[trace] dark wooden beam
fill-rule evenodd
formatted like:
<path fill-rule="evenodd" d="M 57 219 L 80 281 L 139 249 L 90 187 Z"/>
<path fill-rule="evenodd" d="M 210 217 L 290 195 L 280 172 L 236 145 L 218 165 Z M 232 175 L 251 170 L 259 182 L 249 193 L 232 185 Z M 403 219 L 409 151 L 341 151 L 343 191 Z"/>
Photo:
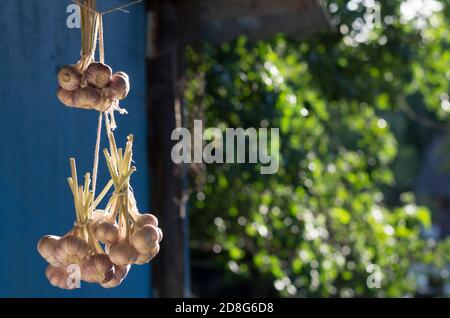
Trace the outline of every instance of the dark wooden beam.
<path fill-rule="evenodd" d="M 317 0 L 200 0 L 200 7 L 202 19 L 206 21 L 225 20 L 247 16 L 260 17 L 277 15 L 282 16 L 288 13 L 293 13 L 310 12 L 316 10 L 319 4 Z"/>
<path fill-rule="evenodd" d="M 174 144 L 171 140 L 171 134 L 174 129 L 181 126 L 181 116 L 183 95 L 178 83 L 183 82 L 184 74 L 184 67 L 180 57 L 180 51 L 184 50 L 180 43 L 177 28 L 179 24 L 176 8 L 170 1 L 159 2 L 152 2 L 150 7 L 154 34 L 149 34 L 154 40 L 148 62 L 149 123 L 150 143 L 149 147 L 153 176 L 152 205 L 155 213 L 159 219 L 164 235 L 160 253 L 153 263 L 153 284 L 156 297 L 181 297 L 186 296 L 186 279 L 185 252 L 188 248 L 186 237 L 186 215 L 185 210 L 186 202 L 185 183 L 186 175 L 184 167 L 173 163 L 171 156 L 171 150 Z"/>
<path fill-rule="evenodd" d="M 330 23 L 320 0 L 191 0 L 184 3 L 196 2 L 198 7 L 198 24 L 195 33 L 186 34 L 185 36 L 192 36 L 194 34 L 197 39 L 209 41 L 215 43 L 220 43 L 235 39 L 241 35 L 247 36 L 251 41 L 255 41 L 267 39 L 279 33 L 285 34 L 294 38 L 300 39 L 321 29 L 330 29 Z"/>

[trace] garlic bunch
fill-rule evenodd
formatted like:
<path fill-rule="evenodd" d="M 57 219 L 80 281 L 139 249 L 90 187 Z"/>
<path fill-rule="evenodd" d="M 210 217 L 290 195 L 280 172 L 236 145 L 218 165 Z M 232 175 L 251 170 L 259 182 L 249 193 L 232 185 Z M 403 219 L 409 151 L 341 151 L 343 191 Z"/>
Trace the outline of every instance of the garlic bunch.
<path fill-rule="evenodd" d="M 119 238 L 114 236 L 115 242 L 109 241 L 109 255 L 112 262 L 119 266 L 125 266 L 133 264 L 144 264 L 149 262 L 159 251 L 159 243 L 162 238 L 162 231 L 158 227 L 158 220 L 153 214 L 139 214 L 133 193 L 125 182 L 135 170 L 135 167 L 131 166 L 132 160 L 132 149 L 133 135 L 129 136 L 124 153 L 122 150 L 115 147 L 114 135 L 110 134 L 110 151 L 105 149 L 104 152 L 110 174 L 114 184 L 115 192 L 108 205 L 115 221 L 117 216 L 119 231 Z M 112 229 L 116 225 L 111 225 L 111 221 L 107 227 L 105 222 L 100 222 L 96 228 L 96 234 L 103 234 L 103 229 Z M 101 240 L 103 238 L 97 235 L 97 239 Z"/>
<path fill-rule="evenodd" d="M 46 276 L 52 285 L 64 289 L 73 289 L 79 286 L 79 280 L 90 283 L 97 283 L 106 288 L 112 288 L 118 286 L 124 280 L 133 264 L 139 265 L 148 263 L 158 254 L 162 237 L 162 232 L 158 225 L 158 219 L 153 214 L 142 214 L 138 211 L 136 201 L 130 186 L 130 177 L 136 168 L 132 165 L 132 148 L 133 136 L 129 136 L 125 150 L 117 149 L 113 133 L 109 131 L 110 150 L 104 150 L 105 155 L 111 177 L 109 182 L 95 199 L 89 189 L 91 180 L 89 172 L 85 176 L 84 185 L 78 185 L 75 159 L 70 159 L 72 176 L 67 179 L 73 194 L 76 213 L 76 220 L 74 228 L 61 237 L 50 235 L 46 235 L 39 240 L 37 248 L 39 253 L 49 264 L 46 271 Z M 104 210 L 97 209 L 98 205 L 113 186 L 114 190 Z M 90 77 L 89 81 L 99 84 L 104 78 Z"/>
<path fill-rule="evenodd" d="M 130 87 L 129 78 L 127 74 L 123 72 L 112 73 L 112 68 L 105 64 L 94 62 L 90 63 L 85 70 L 82 69 L 86 63 L 79 62 L 78 64 L 65 66 L 58 72 L 58 79 L 59 87 L 57 93 L 58 99 L 65 105 L 69 107 L 74 107 L 86 109 L 94 109 L 100 111 L 106 111 L 111 108 L 114 102 L 125 99 L 129 93 Z"/>

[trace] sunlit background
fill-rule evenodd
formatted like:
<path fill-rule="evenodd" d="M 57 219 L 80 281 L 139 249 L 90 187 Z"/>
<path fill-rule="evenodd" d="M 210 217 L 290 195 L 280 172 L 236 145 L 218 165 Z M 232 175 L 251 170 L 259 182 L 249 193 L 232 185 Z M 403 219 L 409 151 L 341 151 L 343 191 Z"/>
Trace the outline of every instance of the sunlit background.
<path fill-rule="evenodd" d="M 259 175 L 259 167 L 251 165 L 220 165 L 196 166 L 192 184 L 193 196 L 191 220 L 193 284 L 193 293 L 200 296 L 217 295 L 359 297 L 449 296 L 450 291 L 448 265 L 450 224 L 449 97 L 450 61 L 449 2 L 436 0 L 378 1 L 353 0 L 349 1 L 324 1 L 333 30 L 316 33 L 300 40 L 281 34 L 267 41 L 252 42 L 243 37 L 222 45 L 205 44 L 203 48 L 189 51 L 191 66 L 189 86 L 186 95 L 191 109 L 205 117 L 208 127 L 281 127 L 281 170 L 275 175 Z"/>

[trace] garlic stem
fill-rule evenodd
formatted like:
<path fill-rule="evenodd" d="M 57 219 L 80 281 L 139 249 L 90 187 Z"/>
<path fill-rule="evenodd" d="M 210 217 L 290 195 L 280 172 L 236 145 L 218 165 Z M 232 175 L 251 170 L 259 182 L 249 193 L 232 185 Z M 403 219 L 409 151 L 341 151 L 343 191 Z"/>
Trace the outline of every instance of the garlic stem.
<path fill-rule="evenodd" d="M 93 247 L 93 250 L 97 251 L 100 254 L 105 254 L 104 250 L 103 249 L 97 239 L 95 239 L 95 236 L 94 236 L 91 224 L 90 225 L 89 223 L 87 231 L 88 229 L 89 238 L 91 239 Z"/>
<path fill-rule="evenodd" d="M 128 195 L 123 199 L 124 203 L 125 207 L 124 207 L 126 219 L 127 233 L 127 237 L 129 242 L 131 243 L 131 227 L 129 214 L 128 205 Z"/>
<path fill-rule="evenodd" d="M 123 150 L 124 149 L 120 148 L 118 150 L 118 160 L 119 158 L 118 162 L 123 162 Z"/>
<path fill-rule="evenodd" d="M 89 192 L 90 180 L 91 182 L 90 177 L 90 173 L 86 173 L 85 175 L 84 192 L 84 196 L 87 197 Z"/>
<path fill-rule="evenodd" d="M 84 207 L 85 219 L 87 221 L 91 220 L 92 219 L 92 215 L 93 207 L 92 208 L 93 200 L 93 194 L 92 192 L 88 192 L 86 200 L 86 203 Z"/>
<path fill-rule="evenodd" d="M 129 185 L 126 187 L 125 186 L 127 182 L 128 184 L 129 178 L 136 170 L 136 167 L 133 166 L 126 174 L 122 176 L 118 184 L 119 184 L 119 189 L 125 188 L 128 188 Z"/>
<path fill-rule="evenodd" d="M 119 205 L 117 203 L 117 198 L 115 195 L 113 199 L 114 200 L 113 205 L 113 210 L 112 215 L 110 220 L 111 222 L 116 220 L 119 212 Z M 119 227 L 119 231 L 120 233 L 120 229 Z"/>
<path fill-rule="evenodd" d="M 108 134 L 110 145 L 111 156 L 114 160 L 114 166 L 118 167 L 119 160 L 117 146 L 114 135 L 110 130 L 108 133 Z"/>
<path fill-rule="evenodd" d="M 77 172 L 76 166 L 76 162 L 74 158 L 70 158 L 70 162 L 72 178 L 73 180 L 75 189 L 79 188 L 78 187 Z"/>
<path fill-rule="evenodd" d="M 131 158 L 132 154 L 130 150 L 128 149 L 128 145 L 124 156 L 124 157 L 121 163 L 120 169 L 122 170 L 120 171 L 124 171 L 125 169 L 129 169 L 129 165 L 128 167 L 129 162 L 131 162 Z"/>
<path fill-rule="evenodd" d="M 114 183 L 115 182 L 111 179 L 100 193 L 95 200 L 93 204 L 93 208 L 95 211 L 95 209 L 98 205 L 103 199 L 110 189 Z"/>
<path fill-rule="evenodd" d="M 105 155 L 107 165 L 110 172 L 111 177 L 115 185 L 119 184 L 118 183 L 116 170 L 114 165 L 112 161 L 112 158 L 107 149 L 104 149 L 104 157 Z"/>
<path fill-rule="evenodd" d="M 112 207 L 114 200 L 115 202 L 114 196 L 111 196 L 105 208 L 105 212 L 109 214 L 112 213 Z"/>

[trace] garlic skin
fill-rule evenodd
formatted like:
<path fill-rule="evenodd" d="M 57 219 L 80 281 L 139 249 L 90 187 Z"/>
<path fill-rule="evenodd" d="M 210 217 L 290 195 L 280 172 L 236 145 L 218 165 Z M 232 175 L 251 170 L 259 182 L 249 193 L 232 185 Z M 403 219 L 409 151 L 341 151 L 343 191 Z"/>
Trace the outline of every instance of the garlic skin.
<path fill-rule="evenodd" d="M 136 265 L 142 265 L 148 263 L 159 253 L 160 247 L 158 243 L 148 252 L 143 254 L 139 254 L 139 255 L 135 262 Z"/>
<path fill-rule="evenodd" d="M 117 225 L 109 222 L 99 222 L 101 223 L 97 223 L 94 229 L 94 234 L 96 238 L 96 239 L 105 244 L 114 244 L 118 242 L 120 238 L 119 230 Z"/>
<path fill-rule="evenodd" d="M 58 82 L 60 86 L 64 89 L 68 91 L 74 91 L 78 89 L 80 87 L 82 79 L 82 76 L 78 69 L 72 65 L 67 65 L 62 68 L 58 73 Z"/>
<path fill-rule="evenodd" d="M 128 80 L 129 80 L 129 77 L 127 73 L 126 75 L 126 73 L 122 71 L 119 71 L 113 74 L 118 75 L 119 75 L 123 77 Z"/>
<path fill-rule="evenodd" d="M 99 223 L 107 221 L 110 216 L 105 210 L 94 210 L 92 214 L 92 225 L 94 229 Z"/>
<path fill-rule="evenodd" d="M 48 261 L 48 259 L 53 259 L 54 256 L 53 256 L 56 245 L 59 243 L 60 237 L 52 235 L 47 235 L 42 237 L 39 241 L 37 245 L 37 248 L 39 253 L 44 259 Z"/>
<path fill-rule="evenodd" d="M 110 109 L 112 105 L 112 101 L 108 98 L 108 88 L 104 88 L 100 93 L 102 97 L 100 104 L 94 105 L 94 109 L 100 112 L 104 112 Z"/>
<path fill-rule="evenodd" d="M 99 92 L 94 88 L 90 86 L 85 86 L 87 87 L 81 88 L 79 89 L 74 92 L 73 101 L 73 105 L 80 108 L 91 109 L 102 102 L 102 98 Z"/>
<path fill-rule="evenodd" d="M 89 65 L 86 70 L 84 74 L 87 83 L 90 85 L 99 89 L 106 87 L 110 83 L 110 79 L 112 75 L 112 70 L 108 65 L 101 63 L 96 63 L 94 62 Z"/>
<path fill-rule="evenodd" d="M 89 248 L 87 243 L 79 238 L 75 236 L 70 235 L 62 238 L 58 243 L 55 248 L 54 252 L 54 256 L 57 262 L 64 266 L 75 264 L 81 264 L 82 262 L 87 256 L 89 252 Z"/>
<path fill-rule="evenodd" d="M 133 247 L 127 240 L 123 240 L 118 243 L 110 247 L 109 252 L 109 256 L 111 261 L 115 264 L 121 266 L 125 266 L 129 264 L 133 264 L 137 259 L 138 253 Z"/>
<path fill-rule="evenodd" d="M 162 228 L 157 227 L 159 237 L 158 239 L 158 243 L 160 243 L 162 241 L 163 237 L 163 233 L 161 229 Z"/>
<path fill-rule="evenodd" d="M 68 278 L 69 280 L 69 275 L 64 267 L 56 267 L 52 265 L 49 265 L 46 270 L 45 274 L 51 285 L 58 288 L 70 290 L 75 289 L 76 284 L 73 284 L 73 287 L 69 287 L 67 283 Z"/>
<path fill-rule="evenodd" d="M 137 228 L 134 232 L 132 236 L 132 240 L 133 246 L 139 253 L 144 254 L 150 251 L 158 242 L 159 238 L 159 234 L 157 228 L 152 225 L 148 224 L 141 228 Z"/>
<path fill-rule="evenodd" d="M 130 90 L 130 85 L 128 76 L 124 73 L 123 72 L 119 72 L 112 75 L 110 84 L 108 86 L 108 98 L 112 100 L 122 100 L 126 98 Z"/>
<path fill-rule="evenodd" d="M 114 264 L 110 260 L 107 255 L 103 254 L 98 254 L 90 256 L 82 265 L 81 270 L 82 281 L 83 280 L 90 283 L 106 283 L 110 281 L 114 276 Z"/>
<path fill-rule="evenodd" d="M 131 265 L 124 266 L 120 266 L 114 265 L 114 273 L 113 277 L 109 282 L 105 283 L 101 283 L 102 288 L 113 288 L 119 286 L 123 280 L 124 280 L 128 273 L 131 267 Z"/>
<path fill-rule="evenodd" d="M 148 225 L 153 225 L 154 227 L 158 227 L 158 219 L 152 214 L 147 213 L 145 214 L 141 214 L 137 217 L 136 222 L 136 223 L 139 227 L 143 227 L 145 225 L 150 224 Z"/>
<path fill-rule="evenodd" d="M 70 91 L 64 89 L 60 87 L 57 92 L 57 96 L 60 102 L 66 106 L 71 107 L 73 107 L 74 103 L 74 93 Z"/>

